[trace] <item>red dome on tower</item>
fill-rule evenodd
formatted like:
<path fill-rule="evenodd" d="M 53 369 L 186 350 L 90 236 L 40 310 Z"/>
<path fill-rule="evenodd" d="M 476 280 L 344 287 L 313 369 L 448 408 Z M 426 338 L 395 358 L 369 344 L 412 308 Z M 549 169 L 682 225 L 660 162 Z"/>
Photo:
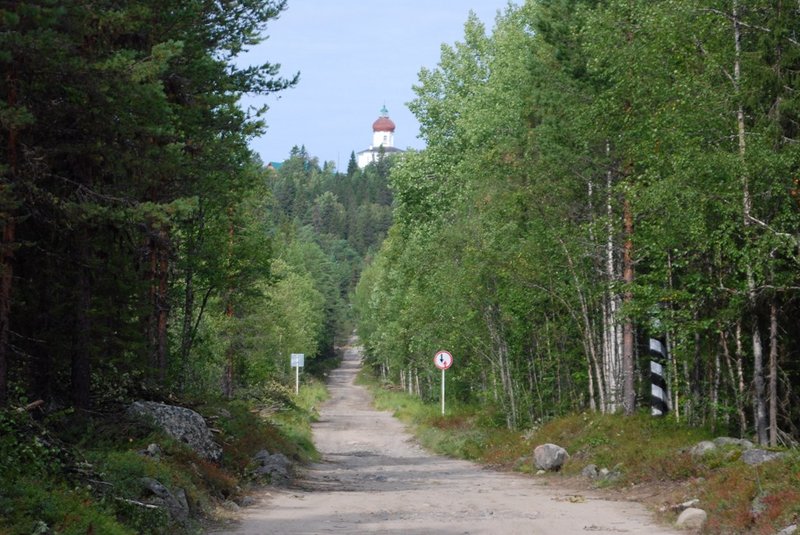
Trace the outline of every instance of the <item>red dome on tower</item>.
<path fill-rule="evenodd" d="M 394 122 L 388 117 L 388 111 L 384 105 L 381 110 L 381 116 L 372 124 L 373 132 L 394 132 L 396 127 Z"/>
<path fill-rule="evenodd" d="M 383 132 L 387 131 L 390 132 L 394 132 L 396 127 L 393 121 L 387 117 L 380 117 L 373 123 L 372 127 L 374 132 Z"/>

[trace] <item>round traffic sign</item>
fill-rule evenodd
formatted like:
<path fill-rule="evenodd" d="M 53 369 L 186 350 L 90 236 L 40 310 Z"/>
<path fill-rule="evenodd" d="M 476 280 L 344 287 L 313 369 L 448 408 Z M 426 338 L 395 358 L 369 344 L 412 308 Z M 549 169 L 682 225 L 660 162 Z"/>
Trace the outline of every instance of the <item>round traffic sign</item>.
<path fill-rule="evenodd" d="M 453 364 L 453 358 L 450 352 L 445 350 L 441 350 L 436 353 L 434 358 L 434 362 L 437 368 L 444 370 L 448 369 Z"/>

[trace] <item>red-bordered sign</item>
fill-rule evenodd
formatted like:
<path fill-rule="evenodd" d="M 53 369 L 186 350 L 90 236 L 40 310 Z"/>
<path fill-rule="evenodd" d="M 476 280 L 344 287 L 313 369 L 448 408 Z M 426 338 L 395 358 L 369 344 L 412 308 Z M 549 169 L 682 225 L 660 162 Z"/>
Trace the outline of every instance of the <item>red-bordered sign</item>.
<path fill-rule="evenodd" d="M 445 370 L 452 366 L 453 362 L 453 358 L 450 352 L 445 350 L 441 350 L 436 353 L 434 359 L 434 363 L 438 369 Z"/>

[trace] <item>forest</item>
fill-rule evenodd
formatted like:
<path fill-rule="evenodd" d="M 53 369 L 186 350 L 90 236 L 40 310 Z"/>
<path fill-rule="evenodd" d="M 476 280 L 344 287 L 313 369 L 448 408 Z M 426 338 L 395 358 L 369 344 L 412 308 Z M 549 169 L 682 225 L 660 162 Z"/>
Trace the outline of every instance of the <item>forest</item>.
<path fill-rule="evenodd" d="M 246 67 L 235 59 L 267 36 L 287 0 L 136 0 L 120 1 L 0 0 L 0 531 L 85 533 L 115 525 L 114 533 L 189 531 L 149 502 L 141 478 L 153 476 L 188 496 L 198 516 L 244 493 L 253 454 L 268 446 L 304 463 L 315 456 L 309 428 L 325 392 L 320 380 L 354 331 L 364 346 L 365 362 L 389 397 L 405 393 L 426 409 L 437 408 L 440 374 L 431 361 L 439 349 L 451 351 L 455 363 L 446 373 L 449 416 L 427 415 L 429 429 L 467 431 L 495 463 L 494 441 L 474 436 L 517 436 L 506 454 L 512 466 L 537 431 L 575 438 L 599 421 L 587 441 L 610 449 L 625 429 L 657 434 L 672 456 L 681 433 L 749 438 L 765 446 L 797 447 L 800 430 L 800 3 L 776 0 L 530 0 L 506 6 L 489 29 L 473 14 L 464 25 L 463 40 L 443 45 L 437 66 L 420 70 L 409 107 L 419 121 L 425 146 L 358 168 L 352 153 L 346 172 L 309 154 L 300 139 L 283 161 L 265 163 L 248 145 L 266 132 L 270 112 L 241 106 L 242 95 L 283 93 L 301 82 L 301 73 L 283 72 L 277 59 Z M 212 424 L 225 452 L 220 463 L 205 460 L 157 430 L 121 415 L 134 399 L 167 402 L 195 408 Z M 666 418 L 650 419 L 654 363 L 663 368 Z M 306 391 L 291 396 L 290 353 L 306 354 Z M 663 470 L 675 481 L 719 468 L 684 468 L 688 453 Z M 748 473 L 736 480 L 749 512 L 756 483 Z M 786 504 L 796 504 L 795 469 L 783 470 Z M 728 501 L 726 471 L 711 492 Z M 163 459 L 147 456 L 151 446 L 163 447 Z M 636 442 L 626 459 L 641 459 Z"/>
<path fill-rule="evenodd" d="M 337 338 L 358 330 L 373 369 L 385 381 L 431 402 L 438 397 L 438 375 L 430 360 L 438 348 L 453 352 L 449 395 L 492 416 L 498 425 L 521 430 L 575 411 L 633 414 L 650 408 L 650 339 L 664 344 L 669 416 L 690 426 L 705 426 L 773 445 L 794 445 L 799 437 L 798 313 L 800 242 L 800 93 L 800 6 L 759 0 L 539 0 L 505 8 L 489 32 L 474 15 L 465 23 L 463 41 L 443 46 L 437 67 L 420 71 L 411 107 L 427 147 L 358 170 L 353 154 L 346 173 L 296 147 L 279 166 L 266 166 L 247 144 L 266 130 L 268 110 L 240 108 L 243 93 L 277 93 L 298 84 L 299 74 L 281 72 L 279 63 L 240 67 L 232 60 L 265 36 L 286 1 L 243 0 L 236 3 L 176 0 L 76 3 L 29 1 L 0 2 L 0 139 L 0 226 L 0 405 L 14 409 L 34 405 L 43 412 L 108 410 L 133 399 L 237 397 L 268 384 L 289 382 L 288 354 L 302 351 L 313 364 L 334 357 Z"/>
<path fill-rule="evenodd" d="M 0 398 L 0 533 L 77 534 L 198 533 L 244 501 L 250 486 L 274 483 L 275 473 L 256 474 L 257 454 L 281 457 L 286 478 L 291 465 L 317 458 L 310 426 L 326 393 L 320 377 L 337 362 L 337 349 L 355 330 L 350 300 L 363 265 L 376 253 L 391 224 L 390 160 L 380 160 L 361 171 L 352 156 L 346 174 L 310 155 L 300 143 L 280 162 L 265 163 L 248 147 L 251 140 L 265 133 L 269 110 L 248 108 L 239 101 L 244 94 L 270 95 L 294 88 L 301 74 L 284 72 L 276 61 L 246 67 L 235 59 L 264 38 L 287 5 L 285 0 L 149 0 L 69 2 L 58 0 L 0 1 Z M 190 445 L 187 432 L 166 429 L 130 411 L 143 402 L 195 421 L 219 451 L 212 457 Z M 295 392 L 290 354 L 306 355 L 302 384 Z"/>
<path fill-rule="evenodd" d="M 436 68 L 421 69 L 410 108 L 419 120 L 426 149 L 407 155 L 391 170 L 395 220 L 377 257 L 366 267 L 353 298 L 370 363 L 382 379 L 426 400 L 438 400 L 439 376 L 431 361 L 437 349 L 449 349 L 455 361 L 447 373 L 448 390 L 460 404 L 472 404 L 510 429 L 526 429 L 574 411 L 632 414 L 651 410 L 650 339 L 663 345 L 669 416 L 684 424 L 755 439 L 762 444 L 795 446 L 800 435 L 799 393 L 800 201 L 800 7 L 797 3 L 754 0 L 537 0 L 499 12 L 491 32 L 474 16 L 466 22 L 463 40 L 443 47 Z"/>
<path fill-rule="evenodd" d="M 2 227 L 0 295 L 0 406 L 23 407 L 33 403 L 46 415 L 65 410 L 110 411 L 133 399 L 240 397 L 267 384 L 288 382 L 290 352 L 305 353 L 310 360 L 333 358 L 336 334 L 353 330 L 347 303 L 365 258 L 376 249 L 391 223 L 391 194 L 387 188 L 388 160 L 359 171 L 353 159 L 346 175 L 295 147 L 278 168 L 265 165 L 247 144 L 266 130 L 265 109 L 243 109 L 238 100 L 245 93 L 269 94 L 289 89 L 299 81 L 299 73 L 281 74 L 279 63 L 242 67 L 233 59 L 266 36 L 267 28 L 286 7 L 286 1 L 245 0 L 231 9 L 227 2 L 139 0 L 127 2 L 0 2 L 0 54 L 1 222 Z"/>

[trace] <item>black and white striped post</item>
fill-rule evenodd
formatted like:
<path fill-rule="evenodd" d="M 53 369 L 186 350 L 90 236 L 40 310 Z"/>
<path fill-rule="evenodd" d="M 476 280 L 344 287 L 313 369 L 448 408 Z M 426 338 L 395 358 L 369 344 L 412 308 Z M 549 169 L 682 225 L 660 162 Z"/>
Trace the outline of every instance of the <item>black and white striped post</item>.
<path fill-rule="evenodd" d="M 667 361 L 667 352 L 666 347 L 662 341 L 656 338 L 649 338 L 649 344 L 650 366 L 651 390 L 651 415 L 656 416 L 661 416 L 666 415 L 669 410 L 669 400 L 665 376 L 665 368 Z"/>

